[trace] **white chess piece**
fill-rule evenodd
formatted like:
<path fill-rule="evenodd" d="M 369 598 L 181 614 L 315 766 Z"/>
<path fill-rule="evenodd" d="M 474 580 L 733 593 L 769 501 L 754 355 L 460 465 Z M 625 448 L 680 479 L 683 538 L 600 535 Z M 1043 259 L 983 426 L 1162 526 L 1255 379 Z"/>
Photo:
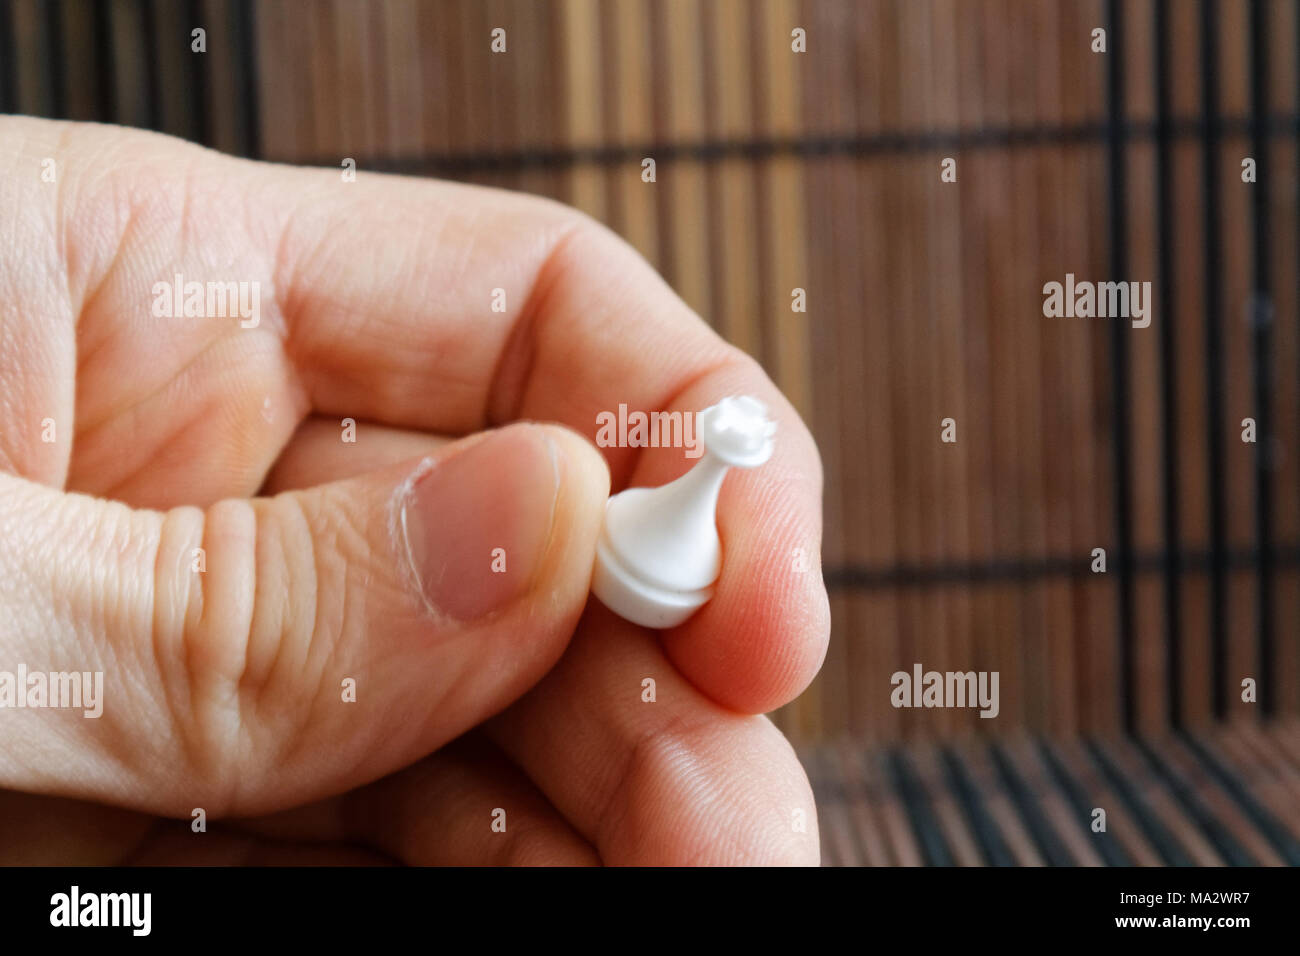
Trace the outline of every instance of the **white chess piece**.
<path fill-rule="evenodd" d="M 711 598 L 721 565 L 721 545 L 716 526 L 716 504 L 728 467 L 755 468 L 770 459 L 776 423 L 768 419 L 766 406 L 754 397 L 729 397 L 700 413 L 698 425 L 705 454 L 686 474 L 660 488 L 631 488 L 611 497 L 607 502 L 603 529 L 597 547 L 591 591 L 608 607 L 627 620 L 644 626 L 663 629 L 680 624 Z"/>

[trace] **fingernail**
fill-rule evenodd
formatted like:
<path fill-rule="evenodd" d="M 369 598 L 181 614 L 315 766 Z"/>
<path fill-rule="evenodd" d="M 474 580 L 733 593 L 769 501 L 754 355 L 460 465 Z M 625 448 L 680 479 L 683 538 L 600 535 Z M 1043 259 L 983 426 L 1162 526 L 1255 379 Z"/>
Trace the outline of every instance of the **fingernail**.
<path fill-rule="evenodd" d="M 489 435 L 437 462 L 416 478 L 403 507 L 402 521 L 409 556 L 426 602 L 438 611 L 462 621 L 473 621 L 504 607 L 527 592 L 541 565 L 550 538 L 559 488 L 559 451 L 541 428 L 513 427 Z"/>

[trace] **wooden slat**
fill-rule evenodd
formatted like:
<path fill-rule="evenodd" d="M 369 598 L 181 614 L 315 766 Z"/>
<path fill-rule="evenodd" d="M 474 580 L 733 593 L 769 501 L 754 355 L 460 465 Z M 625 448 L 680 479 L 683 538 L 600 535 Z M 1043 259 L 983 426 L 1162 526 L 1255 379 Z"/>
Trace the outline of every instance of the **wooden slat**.
<path fill-rule="evenodd" d="M 1300 767 L 1290 760 L 1284 748 L 1260 726 L 1252 722 L 1233 724 L 1222 732 L 1226 739 L 1235 741 L 1255 759 L 1261 761 L 1283 784 L 1291 795 L 1293 812 L 1300 812 Z"/>
<path fill-rule="evenodd" d="M 1045 861 L 1009 797 L 998 781 L 996 772 L 986 753 L 981 747 L 966 744 L 953 748 L 953 752 L 965 767 L 982 802 L 998 826 L 1003 839 L 1019 866 L 1044 866 Z"/>
<path fill-rule="evenodd" d="M 973 560 L 971 515 L 979 506 L 971 500 L 969 481 L 971 438 L 964 430 L 973 423 L 967 401 L 970 384 L 966 360 L 967 332 L 964 317 L 965 294 L 961 281 L 931 282 L 928 331 L 934 357 L 932 418 L 951 417 L 960 423 L 961 439 L 954 445 L 931 442 L 933 466 L 937 469 L 935 495 L 945 505 L 933 513 L 934 559 L 939 562 L 962 564 Z M 958 163 L 958 182 L 945 184 L 940 177 L 942 161 L 957 150 L 942 150 L 917 159 L 926 198 L 928 257 L 933 275 L 960 278 L 964 249 L 961 227 L 964 156 L 952 156 Z M 960 69 L 956 53 L 959 42 L 956 0 L 938 0 L 931 11 L 926 48 L 931 50 L 927 72 L 928 125 L 934 129 L 955 129 L 961 122 L 959 83 Z M 966 672 L 977 667 L 972 614 L 972 588 L 961 584 L 944 589 L 942 615 L 935 626 L 944 639 L 944 668 Z M 981 720 L 973 710 L 953 712 L 950 722 L 956 731 L 976 729 Z"/>
<path fill-rule="evenodd" d="M 1018 733 L 1002 750 L 1011 760 L 1058 836 L 1072 854 L 1077 865 L 1086 866 L 1101 866 L 1105 862 L 1089 839 L 1088 820 L 1081 820 L 1050 776 L 1029 740 Z"/>
<path fill-rule="evenodd" d="M 559 6 L 562 61 L 566 102 L 566 142 L 570 147 L 583 148 L 598 144 L 602 139 L 605 84 L 600 65 L 601 22 L 598 0 L 571 0 Z M 578 162 L 571 167 L 566 197 L 568 202 L 599 220 L 607 221 L 609 200 L 603 171 L 592 163 Z"/>
<path fill-rule="evenodd" d="M 933 746 L 923 744 L 909 748 L 909 754 L 922 786 L 927 794 L 946 841 L 953 854 L 955 863 L 960 866 L 979 866 L 985 862 L 970 824 L 961 809 L 959 800 L 946 785 L 937 752 Z"/>
<path fill-rule="evenodd" d="M 1238 726 L 1220 732 L 1215 739 L 1200 739 L 1200 746 L 1223 767 L 1234 773 L 1246 790 L 1266 808 L 1280 826 L 1288 830 L 1293 838 L 1300 839 L 1300 776 L 1281 771 L 1274 765 L 1271 753 L 1258 751 L 1253 742 L 1257 737 L 1248 738 L 1246 728 L 1251 722 L 1239 722 Z"/>
<path fill-rule="evenodd" d="M 1300 767 L 1300 719 L 1292 717 L 1271 724 L 1266 730 L 1267 735 L 1296 767 Z"/>
<path fill-rule="evenodd" d="M 1268 866 L 1282 866 L 1285 862 L 1268 840 L 1219 783 L 1196 759 L 1183 742 L 1171 737 L 1159 749 L 1159 755 L 1169 770 L 1192 788 L 1196 796 L 1223 824 L 1231 836 L 1260 864 Z"/>
<path fill-rule="evenodd" d="M 1141 799 L 1151 807 L 1172 835 L 1199 866 L 1220 866 L 1225 864 L 1222 855 L 1205 837 L 1198 826 L 1173 796 L 1164 782 L 1158 779 L 1129 742 L 1113 740 L 1099 743 L 1098 747 L 1119 769 L 1137 791 Z"/>
<path fill-rule="evenodd" d="M 664 265 L 665 274 L 688 305 L 706 318 L 712 309 L 706 163 L 691 159 L 677 159 L 665 165 L 658 189 L 668 192 L 671 225 Z M 669 142 L 699 142 L 706 136 L 702 25 L 699 6 L 689 0 L 668 0 L 661 9 L 661 28 L 664 33 L 664 61 L 658 73 L 664 88 L 662 98 L 665 117 L 665 136 Z"/>
<path fill-rule="evenodd" d="M 884 766 L 884 752 L 871 752 L 861 756 L 863 778 L 870 792 L 874 793 L 878 801 L 880 821 L 890 853 L 893 865 L 914 867 L 925 864 L 922 852 L 899 795 L 888 782 L 889 776 Z"/>
<path fill-rule="evenodd" d="M 1134 202 L 1134 197 L 1156 195 L 1156 147 L 1152 140 L 1128 143 L 1125 162 L 1128 253 L 1127 274 L 1110 279 L 1149 283 L 1152 300 L 1147 303 L 1151 320 L 1147 328 L 1136 328 L 1121 318 L 1104 320 L 1120 323 L 1129 354 L 1129 387 L 1130 467 L 1128 480 L 1132 512 L 1131 531 L 1133 548 L 1139 553 L 1158 553 L 1165 545 L 1163 529 L 1162 420 L 1160 353 L 1162 326 L 1178 319 L 1167 304 L 1153 301 L 1159 290 L 1157 262 L 1157 211 L 1155 202 Z M 1165 615 L 1161 573 L 1134 573 L 1134 606 L 1130 637 L 1136 731 L 1151 735 L 1165 729 L 1168 703 L 1165 691 Z M 1148 122 L 1155 116 L 1155 91 L 1153 17 L 1151 0 L 1124 0 L 1125 115 L 1133 122 Z"/>
<path fill-rule="evenodd" d="M 611 143 L 627 146 L 653 141 L 654 126 L 649 33 L 650 9 L 647 0 L 628 0 L 622 3 L 602 6 L 601 10 L 608 35 L 604 37 L 607 72 L 614 96 L 604 102 L 604 119 Z M 607 172 L 615 216 L 609 221 L 653 266 L 658 264 L 660 251 L 657 206 L 658 182 L 642 182 L 642 156 L 631 160 L 612 165 Z"/>
<path fill-rule="evenodd" d="M 1300 258 L 1300 186 L 1295 171 L 1300 169 L 1300 151 L 1295 137 L 1277 137 L 1271 141 L 1269 159 L 1271 236 L 1270 243 L 1273 308 L 1273 356 L 1274 488 L 1272 516 L 1275 542 L 1286 543 L 1300 538 L 1300 458 L 1300 374 L 1300 305 L 1295 274 Z M 1273 642 L 1278 656 L 1275 671 L 1265 676 L 1266 693 L 1271 692 L 1279 713 L 1300 714 L 1300 643 L 1295 622 L 1300 621 L 1300 569 L 1281 567 L 1276 575 Z M 1271 67 L 1270 90 L 1273 111 L 1281 115 L 1294 115 L 1300 106 L 1298 24 L 1300 5 L 1288 0 L 1274 0 L 1269 5 L 1269 62 Z"/>
<path fill-rule="evenodd" d="M 1160 866 L 1163 860 L 1120 795 L 1109 785 L 1079 743 L 1073 740 L 1053 744 L 1053 752 L 1080 785 L 1085 788 L 1093 805 L 1106 810 L 1107 832 L 1113 835 L 1137 866 Z"/>
<path fill-rule="evenodd" d="M 880 866 L 892 864 L 892 859 L 882 823 L 879 817 L 879 803 L 878 794 L 861 772 L 861 754 L 859 748 L 845 741 L 833 748 L 832 760 L 844 780 L 845 793 L 857 839 L 867 865 Z"/>
<path fill-rule="evenodd" d="M 114 120 L 133 126 L 148 126 L 150 106 L 146 66 L 154 51 L 145 51 L 144 10 L 145 0 L 113 0 L 109 7 L 109 28 L 111 32 L 111 44 L 114 54 L 113 84 Z"/>
<path fill-rule="evenodd" d="M 819 780 L 822 784 L 817 806 L 817 815 L 824 859 L 822 865 L 845 866 L 860 866 L 865 862 L 845 798 L 845 779 L 835 763 L 835 754 L 824 748 L 819 748 L 805 755 L 804 762 L 811 778 Z"/>
<path fill-rule="evenodd" d="M 338 108 L 341 97 L 341 77 L 336 67 L 337 49 L 338 12 L 332 2 L 321 2 L 302 8 L 291 4 L 287 11 L 287 30 L 292 34 L 301 34 L 303 39 L 299 48 L 309 63 L 307 95 L 298 103 L 310 118 L 311 136 L 306 153 L 318 160 L 327 159 L 336 166 L 346 155 L 352 155 L 345 145 L 342 132 L 343 117 Z"/>
<path fill-rule="evenodd" d="M 740 156 L 711 163 L 708 178 L 713 241 L 711 251 L 715 277 L 712 312 L 718 329 L 728 340 L 756 358 L 762 358 L 762 325 L 759 313 L 758 238 L 756 230 L 757 196 L 754 163 Z M 710 131 L 720 141 L 752 141 L 756 131 L 753 112 L 753 55 L 750 31 L 744 28 L 751 14 L 746 10 L 749 0 L 717 0 L 704 6 L 706 35 L 710 36 L 712 55 L 705 70 L 711 87 L 707 101 L 712 105 Z"/>
<path fill-rule="evenodd" d="M 1072 514 L 1076 504 L 1071 495 L 1071 457 L 1073 453 L 1067 398 L 1058 387 L 1074 357 L 1063 351 L 1063 336 L 1068 326 L 1038 318 L 1034 312 L 1041 358 L 1033 373 L 1037 376 L 1043 456 L 1038 473 L 1030 477 L 1042 495 L 1041 526 L 1035 529 L 1038 556 L 1071 554 Z M 1067 733 L 1077 730 L 1077 699 L 1075 694 L 1074 629 L 1070 582 L 1050 579 L 1042 586 L 1041 661 L 1038 665 L 1042 677 L 1035 690 L 1046 698 L 1041 706 L 1043 725 L 1048 732 Z M 1042 277 L 1062 277 L 1066 271 L 1064 237 L 1070 227 L 1063 214 L 1060 189 L 1066 176 L 1065 160 L 1068 150 L 1060 146 L 1045 146 L 1036 150 L 1035 202 L 1037 217 L 1039 268 Z M 1058 122 L 1064 99 L 1064 85 L 1059 69 L 1037 69 L 1032 87 L 1036 98 L 1035 115 L 1040 123 Z M 1061 21 L 1061 6 L 1054 4 L 1035 4 L 1034 43 L 1053 50 L 1065 42 Z M 1041 283 L 1034 281 L 1028 291 L 1036 294 Z"/>
<path fill-rule="evenodd" d="M 793 312 L 790 295 L 795 287 L 807 289 L 804 164 L 793 157 L 781 156 L 764 161 L 760 168 L 761 182 L 760 215 L 766 213 L 763 237 L 766 241 L 766 267 L 761 280 L 765 289 L 765 364 L 788 399 L 809 425 L 813 426 L 811 341 L 807 312 Z M 754 121 L 759 134 L 770 139 L 794 138 L 802 134 L 802 113 L 799 107 L 803 93 L 802 55 L 791 51 L 790 36 L 798 8 L 797 0 L 764 0 L 756 20 L 758 35 L 755 57 L 760 107 Z"/>
<path fill-rule="evenodd" d="M 13 40 L 15 61 L 13 68 L 15 74 L 18 112 L 52 117 L 54 111 L 54 87 L 47 79 L 51 59 L 50 48 L 52 40 L 48 28 L 47 12 L 43 0 L 12 0 L 11 5 Z"/>

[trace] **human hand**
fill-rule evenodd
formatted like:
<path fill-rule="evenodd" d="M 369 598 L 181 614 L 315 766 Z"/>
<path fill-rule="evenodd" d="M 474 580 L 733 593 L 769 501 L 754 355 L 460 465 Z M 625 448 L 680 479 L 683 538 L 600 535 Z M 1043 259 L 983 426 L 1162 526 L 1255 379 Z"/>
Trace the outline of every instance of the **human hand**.
<path fill-rule="evenodd" d="M 0 788 L 0 862 L 404 861 L 416 863 L 815 863 L 818 856 L 814 801 L 791 747 L 762 713 L 792 700 L 821 666 L 829 625 L 819 555 L 821 471 L 812 437 L 755 363 L 716 337 L 625 243 L 570 209 L 542 199 L 440 182 L 282 167 L 234 160 L 162 136 L 111 128 L 0 117 L 0 399 L 0 672 L 103 672 L 102 717 L 71 709 L 0 709 Z M 758 395 L 780 423 L 775 457 L 759 470 L 730 476 L 718 507 L 726 558 L 714 599 L 681 627 L 657 634 L 622 621 L 587 596 L 594 546 L 609 486 L 662 485 L 691 464 L 678 453 L 595 447 L 584 440 L 602 409 L 701 409 L 728 394 Z M 155 316 L 156 284 L 187 281 L 258 283 L 257 325 L 239 315 Z M 814 556 L 806 573 L 791 569 L 794 548 Z M 356 420 L 356 443 L 341 441 L 341 419 Z M 656 702 L 642 701 L 642 679 L 656 681 Z M 492 312 L 493 289 L 505 289 L 505 312 Z M 492 571 L 494 548 L 504 549 L 506 572 Z M 496 808 L 506 811 L 505 833 L 492 829 Z M 200 807 L 212 831 L 190 829 Z M 41 181 L 47 157 L 57 178 Z"/>

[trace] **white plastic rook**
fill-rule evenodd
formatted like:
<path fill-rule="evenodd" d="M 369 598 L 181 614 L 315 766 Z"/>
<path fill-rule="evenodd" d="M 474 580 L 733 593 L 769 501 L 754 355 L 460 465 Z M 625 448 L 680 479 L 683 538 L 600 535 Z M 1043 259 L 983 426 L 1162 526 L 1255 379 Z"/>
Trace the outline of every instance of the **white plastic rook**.
<path fill-rule="evenodd" d="M 644 626 L 663 629 L 680 624 L 711 598 L 721 566 L 721 545 L 716 526 L 716 504 L 728 467 L 755 468 L 770 459 L 776 427 L 763 403 L 749 396 L 729 397 L 700 413 L 698 427 L 705 454 L 686 474 L 660 488 L 631 488 L 611 497 L 607 502 L 603 529 L 597 547 L 592 589 L 598 598 L 621 617 Z"/>

